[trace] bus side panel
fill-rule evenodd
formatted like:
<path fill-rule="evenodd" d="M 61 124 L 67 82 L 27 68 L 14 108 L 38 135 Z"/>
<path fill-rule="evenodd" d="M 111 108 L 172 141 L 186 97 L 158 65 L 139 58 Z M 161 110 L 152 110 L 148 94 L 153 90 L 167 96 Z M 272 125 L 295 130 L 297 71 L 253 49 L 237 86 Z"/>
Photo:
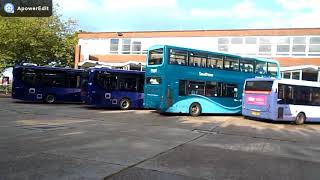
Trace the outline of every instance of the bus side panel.
<path fill-rule="evenodd" d="M 284 107 L 284 120 L 289 121 L 295 121 L 295 119 L 300 112 L 304 113 L 306 116 L 306 121 L 309 122 L 319 122 L 320 120 L 320 107 L 318 106 L 314 106 L 296 105 L 281 105 L 281 107 Z"/>
<path fill-rule="evenodd" d="M 237 104 L 233 103 L 230 102 L 234 100 L 230 98 L 224 98 L 224 105 L 220 104 L 218 101 L 202 96 L 195 95 L 191 95 L 176 102 L 164 112 L 179 113 L 189 113 L 189 108 L 191 104 L 195 102 L 200 104 L 200 105 L 202 109 L 202 113 L 213 113 L 230 114 L 234 114 L 241 113 L 241 104 L 239 101 Z M 232 104 L 232 106 L 225 106 L 226 104 Z M 230 101 L 229 103 L 225 102 Z"/>
<path fill-rule="evenodd" d="M 120 91 L 112 91 L 111 94 L 111 101 L 117 102 L 118 103 L 113 103 L 113 106 L 119 107 L 119 103 L 122 99 L 126 98 L 130 100 L 131 104 L 131 108 L 143 108 L 143 93 L 136 92 Z"/>
<path fill-rule="evenodd" d="M 306 121 L 311 122 L 320 122 L 320 106 L 303 106 L 304 112 L 305 113 L 307 118 Z M 303 107 L 299 108 L 299 109 L 303 109 L 301 108 Z"/>
<path fill-rule="evenodd" d="M 119 91 L 107 91 L 102 89 L 98 87 L 94 88 L 95 87 L 90 87 L 89 94 L 90 99 L 88 97 L 86 103 L 89 104 L 95 105 L 101 107 L 119 107 L 119 102 L 124 98 L 128 98 L 131 102 L 131 108 L 143 108 L 143 100 L 144 94 L 142 93 L 137 92 Z"/>

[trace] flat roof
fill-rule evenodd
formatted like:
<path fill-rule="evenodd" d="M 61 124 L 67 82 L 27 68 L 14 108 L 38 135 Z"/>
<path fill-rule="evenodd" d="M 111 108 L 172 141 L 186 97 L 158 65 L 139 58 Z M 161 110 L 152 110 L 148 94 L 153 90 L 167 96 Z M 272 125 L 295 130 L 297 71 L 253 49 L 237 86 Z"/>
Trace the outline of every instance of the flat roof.
<path fill-rule="evenodd" d="M 320 27 L 318 28 L 288 28 L 266 29 L 228 29 L 206 30 L 181 30 L 172 31 L 174 30 L 166 31 L 134 31 L 104 32 L 78 32 L 78 38 L 81 39 L 107 38 L 131 38 L 135 37 L 138 38 L 167 37 L 201 37 L 224 36 L 291 36 L 314 35 L 320 35 Z"/>

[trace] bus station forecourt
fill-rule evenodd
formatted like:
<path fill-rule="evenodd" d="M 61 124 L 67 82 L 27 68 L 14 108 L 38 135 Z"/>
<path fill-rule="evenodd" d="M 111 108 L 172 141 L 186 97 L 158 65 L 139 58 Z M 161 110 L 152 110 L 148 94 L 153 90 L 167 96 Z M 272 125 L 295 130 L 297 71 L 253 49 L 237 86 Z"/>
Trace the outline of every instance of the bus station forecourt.
<path fill-rule="evenodd" d="M 277 61 L 261 58 L 251 58 L 222 53 L 218 53 L 165 45 L 150 48 L 145 72 L 92 68 L 84 72 L 72 72 L 54 68 L 24 66 L 20 71 L 14 70 L 13 99 L 0 98 L 1 107 L 0 112 L 0 151 L 2 155 L 0 159 L 0 179 L 192 179 L 318 179 L 320 166 L 319 155 L 320 142 L 319 134 L 320 128 L 317 123 L 308 123 L 300 127 L 284 121 L 276 122 L 258 118 L 265 111 L 258 108 L 269 108 L 268 103 L 275 99 L 274 103 L 279 103 L 278 108 L 283 108 L 283 112 L 277 112 L 276 116 L 285 115 L 286 108 L 305 108 L 311 104 L 312 108 L 319 108 L 318 104 L 313 101 L 318 95 L 319 86 L 305 82 L 297 83 L 278 80 L 280 76 L 279 65 Z M 273 81 L 271 91 L 268 83 L 260 89 L 246 89 L 245 79 Z M 297 93 L 310 94 L 303 99 L 293 100 L 301 104 L 291 103 L 284 94 L 290 88 L 293 96 Z M 59 88 L 60 96 L 76 103 L 60 103 L 52 88 Z M 254 116 L 251 121 L 242 117 L 243 104 L 250 110 L 246 116 Z M 304 116 L 291 120 L 301 125 L 301 120 L 308 120 L 309 115 Z M 17 92 L 27 94 L 28 99 L 17 98 Z M 280 102 L 276 96 L 283 97 L 284 103 Z M 312 116 L 320 117 L 314 109 Z M 99 102 L 94 100 L 94 96 L 103 100 Z M 146 109 L 141 110 L 141 103 Z M 141 91 L 144 83 L 144 93 Z M 47 103 L 36 103 L 32 101 Z"/>

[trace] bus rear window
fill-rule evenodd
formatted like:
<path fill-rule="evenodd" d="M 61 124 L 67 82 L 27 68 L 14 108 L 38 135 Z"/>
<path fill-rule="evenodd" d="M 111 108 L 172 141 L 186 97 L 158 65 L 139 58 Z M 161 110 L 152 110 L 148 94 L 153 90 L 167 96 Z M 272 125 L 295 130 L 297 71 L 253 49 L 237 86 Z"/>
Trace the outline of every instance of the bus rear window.
<path fill-rule="evenodd" d="M 271 91 L 272 89 L 273 81 L 247 81 L 245 85 L 245 91 Z"/>
<path fill-rule="evenodd" d="M 162 64 L 163 58 L 163 48 L 159 48 L 161 49 L 150 50 L 149 53 L 149 57 L 148 64 L 151 65 L 157 65 Z"/>
<path fill-rule="evenodd" d="M 147 77 L 146 80 L 146 84 L 158 85 L 161 84 L 161 78 L 159 77 Z"/>

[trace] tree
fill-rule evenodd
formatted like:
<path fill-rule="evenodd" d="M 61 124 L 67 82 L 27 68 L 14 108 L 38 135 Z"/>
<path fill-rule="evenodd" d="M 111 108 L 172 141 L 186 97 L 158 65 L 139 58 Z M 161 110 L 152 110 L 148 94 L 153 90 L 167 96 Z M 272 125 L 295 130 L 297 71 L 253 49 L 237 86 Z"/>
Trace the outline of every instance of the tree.
<path fill-rule="evenodd" d="M 6 67 L 8 67 L 25 62 L 30 63 L 34 63 L 40 65 L 47 65 L 52 62 L 61 66 L 73 66 L 74 60 L 74 48 L 77 42 L 76 33 L 77 24 L 75 20 L 70 19 L 63 21 L 61 16 L 54 12 L 54 15 L 50 17 L 0 17 L 0 70 Z"/>

